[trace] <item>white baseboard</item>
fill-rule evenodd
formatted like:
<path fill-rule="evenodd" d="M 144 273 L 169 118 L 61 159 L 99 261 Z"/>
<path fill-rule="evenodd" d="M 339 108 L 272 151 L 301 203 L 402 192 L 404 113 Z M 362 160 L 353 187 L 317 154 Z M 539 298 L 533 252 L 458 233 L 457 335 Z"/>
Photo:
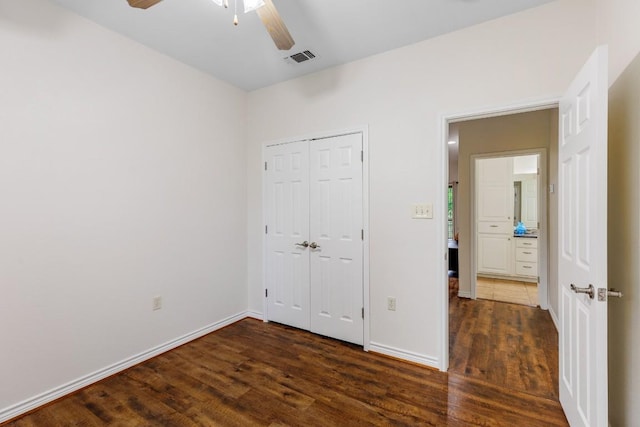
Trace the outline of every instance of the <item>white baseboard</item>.
<path fill-rule="evenodd" d="M 469 291 L 459 291 L 458 293 L 458 297 L 462 298 L 466 298 L 470 299 L 471 297 L 471 292 Z"/>
<path fill-rule="evenodd" d="M 143 352 L 65 384 L 16 404 L 0 410 L 0 423 L 4 422 L 19 416 L 101 380 L 184 344 L 248 317 L 256 317 L 262 321 L 262 314 L 247 311 L 231 316 Z"/>
<path fill-rule="evenodd" d="M 246 312 L 246 317 L 248 317 L 259 320 L 263 321 L 267 320 L 264 317 L 263 313 L 255 311 L 250 310 Z"/>
<path fill-rule="evenodd" d="M 378 353 L 423 365 L 437 369 L 440 369 L 439 358 L 420 354 L 396 348 L 373 342 L 369 343 L 369 351 Z"/>

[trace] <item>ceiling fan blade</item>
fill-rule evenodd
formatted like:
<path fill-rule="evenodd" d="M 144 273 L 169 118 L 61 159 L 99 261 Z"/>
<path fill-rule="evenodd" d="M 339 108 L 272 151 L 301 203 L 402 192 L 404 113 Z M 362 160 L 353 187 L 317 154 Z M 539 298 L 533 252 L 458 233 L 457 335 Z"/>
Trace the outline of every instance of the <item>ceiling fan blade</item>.
<path fill-rule="evenodd" d="M 289 50 L 294 46 L 295 42 L 292 37 L 274 5 L 272 0 L 265 0 L 265 5 L 257 9 L 256 11 L 271 37 L 279 50 Z"/>
<path fill-rule="evenodd" d="M 158 3 L 163 0 L 127 0 L 130 6 L 133 7 L 137 8 L 146 9 Z"/>

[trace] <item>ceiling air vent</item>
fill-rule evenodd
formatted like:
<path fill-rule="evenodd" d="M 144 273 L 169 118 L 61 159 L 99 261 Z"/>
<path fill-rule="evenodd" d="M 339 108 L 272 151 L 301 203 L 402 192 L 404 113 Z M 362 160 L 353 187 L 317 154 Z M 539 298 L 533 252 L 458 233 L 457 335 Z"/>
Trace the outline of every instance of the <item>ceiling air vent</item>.
<path fill-rule="evenodd" d="M 306 50 L 305 51 L 293 54 L 293 55 L 284 58 L 286 62 L 293 63 L 300 63 L 308 61 L 312 59 L 316 58 L 316 55 L 311 52 L 312 51 Z"/>

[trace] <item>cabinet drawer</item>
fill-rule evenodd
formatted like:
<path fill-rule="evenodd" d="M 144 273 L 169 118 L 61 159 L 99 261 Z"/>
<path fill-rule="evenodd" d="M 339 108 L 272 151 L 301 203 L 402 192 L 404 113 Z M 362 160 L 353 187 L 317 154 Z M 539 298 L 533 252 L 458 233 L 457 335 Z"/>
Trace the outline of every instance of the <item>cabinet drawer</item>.
<path fill-rule="evenodd" d="M 521 237 L 519 238 L 515 238 L 516 242 L 516 248 L 537 248 L 538 246 L 537 238 L 525 238 Z"/>
<path fill-rule="evenodd" d="M 513 234 L 513 227 L 510 222 L 497 222 L 479 221 L 478 224 L 478 232 L 482 233 L 503 234 Z"/>
<path fill-rule="evenodd" d="M 538 274 L 537 263 L 528 262 L 516 261 L 516 274 L 526 276 L 537 276 Z"/>
<path fill-rule="evenodd" d="M 537 258 L 537 249 L 526 248 L 516 247 L 516 261 L 530 262 L 537 263 L 538 259 Z"/>

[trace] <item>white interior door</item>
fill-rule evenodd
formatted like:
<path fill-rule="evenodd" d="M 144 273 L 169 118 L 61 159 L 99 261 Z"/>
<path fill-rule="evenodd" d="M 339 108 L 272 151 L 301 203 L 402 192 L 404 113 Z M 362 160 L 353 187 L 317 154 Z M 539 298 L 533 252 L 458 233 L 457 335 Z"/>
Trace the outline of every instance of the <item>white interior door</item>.
<path fill-rule="evenodd" d="M 571 426 L 608 426 L 607 361 L 607 303 L 598 299 L 598 288 L 607 289 L 607 74 L 607 51 L 605 46 L 597 49 L 579 73 L 560 102 L 559 169 L 559 193 L 560 207 L 559 230 L 559 251 L 560 333 L 559 337 L 560 381 L 560 401 Z M 584 293 L 578 293 L 571 289 L 571 283 L 580 288 L 595 287 L 593 298 Z"/>
<path fill-rule="evenodd" d="M 309 259 L 308 250 L 303 244 L 309 237 L 309 196 L 308 141 L 291 143 L 268 147 L 266 151 L 266 233 L 265 273 L 266 287 L 269 294 L 267 298 L 267 319 L 304 329 L 309 329 Z"/>
<path fill-rule="evenodd" d="M 362 134 L 352 134 L 313 141 L 310 146 L 310 242 L 317 248 L 310 247 L 311 265 L 311 331 L 320 334 L 363 345 L 363 240 L 362 173 Z"/>

